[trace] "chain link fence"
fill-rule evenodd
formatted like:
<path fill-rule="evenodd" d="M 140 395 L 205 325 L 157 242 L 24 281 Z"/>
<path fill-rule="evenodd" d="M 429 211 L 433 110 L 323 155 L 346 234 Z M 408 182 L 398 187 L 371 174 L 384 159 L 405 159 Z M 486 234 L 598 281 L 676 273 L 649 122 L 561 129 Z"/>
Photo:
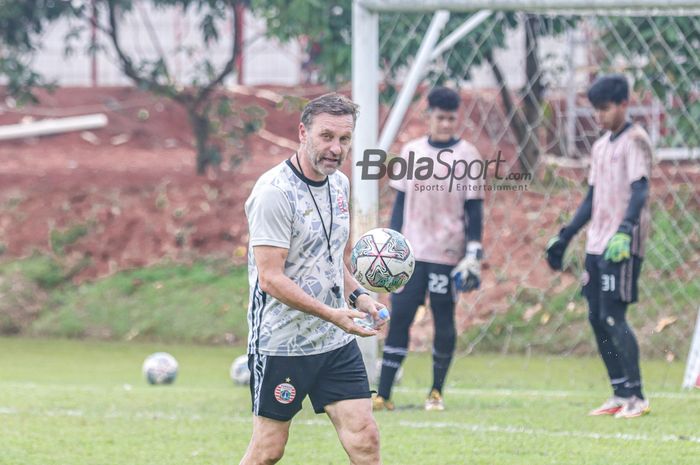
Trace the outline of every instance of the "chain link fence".
<path fill-rule="evenodd" d="M 648 131 L 656 148 L 651 184 L 652 229 L 640 281 L 640 299 L 628 312 L 644 355 L 672 359 L 687 355 L 700 299 L 700 51 L 700 18 L 697 11 L 612 12 L 606 11 L 533 13 L 496 11 L 453 47 L 447 49 L 426 69 L 426 78 L 406 116 L 390 151 L 397 154 L 402 144 L 426 132 L 424 97 L 435 84 L 459 88 L 463 99 L 460 136 L 476 145 L 484 159 L 493 159 L 500 153 L 507 162 L 509 172 L 526 172 L 533 180 L 518 182 L 520 189 L 486 191 L 484 237 L 486 257 L 482 290 L 462 297 L 458 316 L 463 351 L 540 352 L 572 354 L 595 353 L 595 343 L 588 327 L 586 302 L 580 294 L 579 276 L 583 270 L 585 234 L 580 233 L 568 248 L 563 273 L 550 272 L 543 257 L 546 242 L 572 217 L 587 189 L 586 179 L 591 145 L 601 133 L 584 94 L 599 73 L 616 72 L 626 74 L 631 85 L 630 118 Z M 382 116 L 388 114 L 431 21 L 432 13 L 384 13 L 380 15 L 380 52 Z M 441 34 L 442 40 L 468 19 L 471 14 L 453 13 Z M 393 194 L 386 185 L 381 192 L 382 224 L 387 224 Z M 430 329 L 429 312 L 419 312 L 414 328 L 415 336 Z M 413 338 L 414 346 L 423 344 L 420 336 Z"/>

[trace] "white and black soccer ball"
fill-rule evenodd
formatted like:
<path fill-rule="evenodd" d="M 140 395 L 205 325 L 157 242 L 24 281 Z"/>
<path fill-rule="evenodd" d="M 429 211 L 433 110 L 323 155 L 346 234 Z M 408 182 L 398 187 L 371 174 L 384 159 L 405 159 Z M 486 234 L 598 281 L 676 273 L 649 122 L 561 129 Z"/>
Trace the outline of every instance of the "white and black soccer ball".
<path fill-rule="evenodd" d="M 241 355 L 235 359 L 231 365 L 230 370 L 230 377 L 233 382 L 238 385 L 248 385 L 250 381 L 250 371 L 248 365 L 248 355 Z"/>
<path fill-rule="evenodd" d="M 362 236 L 353 247 L 350 259 L 350 269 L 354 276 L 363 287 L 369 290 L 377 292 L 392 292 L 405 285 L 411 277 L 415 267 L 415 261 L 411 245 L 403 235 L 396 231 L 384 228 L 378 228 L 369 231 Z"/>
<path fill-rule="evenodd" d="M 145 359 L 142 368 L 142 372 L 149 384 L 157 385 L 160 384 L 172 384 L 176 379 L 178 372 L 178 362 L 173 356 L 165 352 L 158 352 L 150 355 Z"/>

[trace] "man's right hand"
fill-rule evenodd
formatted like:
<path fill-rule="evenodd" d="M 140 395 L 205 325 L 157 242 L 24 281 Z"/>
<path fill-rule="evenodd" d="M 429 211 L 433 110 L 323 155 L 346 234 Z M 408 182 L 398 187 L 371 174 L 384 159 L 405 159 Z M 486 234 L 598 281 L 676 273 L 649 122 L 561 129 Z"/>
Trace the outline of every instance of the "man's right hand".
<path fill-rule="evenodd" d="M 566 249 L 569 243 L 562 238 L 558 235 L 552 238 L 551 238 L 547 245 L 546 250 L 546 256 L 548 264 L 552 270 L 561 270 L 562 268 L 563 257 Z"/>
<path fill-rule="evenodd" d="M 367 337 L 377 335 L 378 331 L 365 328 L 355 323 L 353 319 L 358 318 L 362 319 L 367 317 L 367 313 L 355 310 L 343 308 L 344 309 L 334 309 L 334 313 L 329 321 L 348 333 L 362 337 Z"/>

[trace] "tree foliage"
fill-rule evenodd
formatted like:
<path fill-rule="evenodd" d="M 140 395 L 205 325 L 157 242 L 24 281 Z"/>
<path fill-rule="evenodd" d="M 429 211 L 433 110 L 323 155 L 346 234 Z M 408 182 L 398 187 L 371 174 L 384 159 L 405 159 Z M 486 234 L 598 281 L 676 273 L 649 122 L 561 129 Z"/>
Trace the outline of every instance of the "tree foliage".
<path fill-rule="evenodd" d="M 31 57 L 40 47 L 40 37 L 49 23 L 61 17 L 73 16 L 80 11 L 80 7 L 75 7 L 68 1 L 22 1 L 0 0 L 0 75 L 5 77 L 8 93 L 17 100 L 20 105 L 29 102 L 37 102 L 32 90 L 38 87 L 46 87 L 51 88 L 53 84 L 34 71 L 31 66 Z"/>
<path fill-rule="evenodd" d="M 655 17 L 623 17 L 602 21 L 600 25 L 602 32 L 600 39 L 602 47 L 606 52 L 604 66 L 615 67 L 615 58 L 624 57 L 625 61 L 641 64 L 630 69 L 635 76 L 635 90 L 642 94 L 650 93 L 666 103 L 666 126 L 670 130 L 664 145 L 686 147 L 700 147 L 700 21 L 694 16 L 679 16 L 675 17 L 657 16 Z"/>
<path fill-rule="evenodd" d="M 64 39 L 66 54 L 79 52 L 89 54 L 100 48 L 110 49 L 116 55 L 121 71 L 139 87 L 156 95 L 169 98 L 181 105 L 187 112 L 194 135 L 197 154 L 197 171 L 202 174 L 208 166 L 219 164 L 225 145 L 241 139 L 261 126 L 264 114 L 261 108 L 244 109 L 236 107 L 231 97 L 220 90 L 221 83 L 232 73 L 242 45 L 224 33 L 228 22 L 241 12 L 246 0 L 148 0 L 155 9 L 176 8 L 181 14 L 196 13 L 199 20 L 198 29 L 206 53 L 187 52 L 194 72 L 189 82 L 178 82 L 172 75 L 167 54 L 156 45 L 156 56 L 144 57 L 129 53 L 124 47 L 122 27 L 125 17 L 133 12 L 139 2 L 132 0 L 95 0 L 93 10 L 89 2 L 50 0 L 21 0 L 2 4 L 0 11 L 0 35 L 2 55 L 0 59 L 0 74 L 4 76 L 8 84 L 8 92 L 24 101 L 35 99 L 31 89 L 49 84 L 31 68 L 31 58 L 41 47 L 42 34 L 52 22 L 62 19 L 72 26 Z M 229 53 L 223 66 L 216 67 L 206 50 L 220 41 L 230 41 Z M 84 32 L 94 26 L 101 34 L 97 44 L 81 48 L 80 42 Z"/>
<path fill-rule="evenodd" d="M 314 0 L 251 0 L 250 7 L 255 14 L 266 21 L 267 35 L 285 42 L 295 39 L 303 39 L 308 54 L 312 54 L 315 60 L 320 66 L 320 75 L 322 82 L 332 87 L 336 87 L 349 81 L 351 69 L 351 0 L 332 1 Z"/>
<path fill-rule="evenodd" d="M 473 69 L 484 63 L 489 65 L 498 84 L 502 103 L 518 142 L 521 165 L 526 171 L 532 170 L 537 162 L 540 150 L 535 129 L 541 124 L 543 116 L 543 97 L 547 80 L 539 61 L 538 37 L 561 34 L 577 20 L 509 12 L 492 16 L 470 33 L 468 39 L 460 42 L 451 50 L 447 51 L 429 70 L 428 81 L 439 83 L 448 80 L 462 81 L 469 78 Z M 307 53 L 313 53 L 312 46 L 319 49 L 315 54 L 322 81 L 335 87 L 351 79 L 351 0 L 338 0 L 327 2 L 316 0 L 252 0 L 251 9 L 267 20 L 267 34 L 284 41 L 294 38 L 305 38 Z M 384 102 L 391 102 L 401 84 L 403 74 L 420 47 L 421 41 L 428 29 L 431 16 L 419 13 L 380 14 L 380 65 L 384 79 L 381 96 Z M 520 24 L 525 25 L 526 84 L 515 97 L 506 86 L 504 74 L 494 59 L 494 51 L 506 47 L 507 32 L 515 29 Z M 471 13 L 452 13 L 442 35 L 442 39 L 470 18 Z"/>

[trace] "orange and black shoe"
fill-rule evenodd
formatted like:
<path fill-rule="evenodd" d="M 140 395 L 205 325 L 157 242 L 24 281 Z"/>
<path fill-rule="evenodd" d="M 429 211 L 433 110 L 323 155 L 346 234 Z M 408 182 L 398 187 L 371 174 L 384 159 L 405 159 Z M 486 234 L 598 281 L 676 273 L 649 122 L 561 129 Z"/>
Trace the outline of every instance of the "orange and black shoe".
<path fill-rule="evenodd" d="M 380 396 L 376 394 L 372 394 L 372 410 L 375 411 L 387 410 L 388 411 L 394 411 L 395 407 L 393 402 Z"/>

